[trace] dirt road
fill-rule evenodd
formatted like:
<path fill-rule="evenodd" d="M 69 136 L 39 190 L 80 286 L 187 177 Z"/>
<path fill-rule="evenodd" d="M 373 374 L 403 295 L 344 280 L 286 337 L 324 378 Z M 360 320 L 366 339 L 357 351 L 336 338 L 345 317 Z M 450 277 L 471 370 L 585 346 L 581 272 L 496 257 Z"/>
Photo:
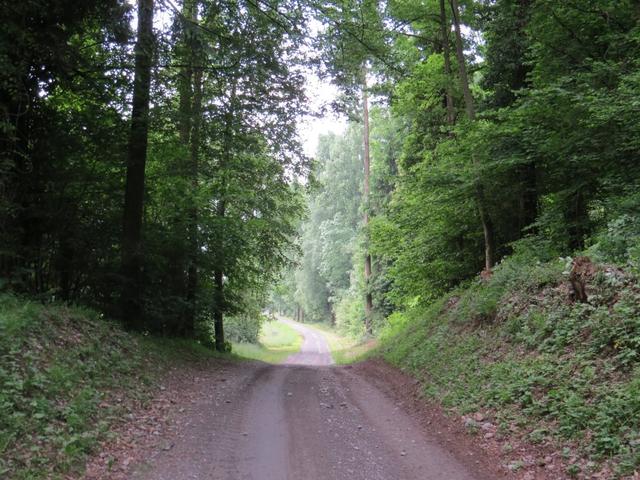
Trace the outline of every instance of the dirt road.
<path fill-rule="evenodd" d="M 187 420 L 168 442 L 143 464 L 139 464 L 131 478 L 142 480 L 216 479 L 233 480 L 463 480 L 495 478 L 475 471 L 473 462 L 459 460 L 444 447 L 391 397 L 376 387 L 356 368 L 328 366 L 332 361 L 323 336 L 301 324 L 289 323 L 306 337 L 301 352 L 291 357 L 285 366 L 254 363 L 229 363 L 201 388 L 202 392 L 184 414 Z"/>

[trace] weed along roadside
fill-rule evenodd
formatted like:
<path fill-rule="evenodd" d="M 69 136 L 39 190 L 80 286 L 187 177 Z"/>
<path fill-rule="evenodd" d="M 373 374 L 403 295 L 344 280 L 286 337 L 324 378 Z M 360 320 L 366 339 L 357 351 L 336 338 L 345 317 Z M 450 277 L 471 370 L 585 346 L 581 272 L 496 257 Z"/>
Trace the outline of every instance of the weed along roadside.
<path fill-rule="evenodd" d="M 290 356 L 298 352 L 302 343 L 302 337 L 291 327 L 279 321 L 275 320 L 265 322 L 262 326 L 257 343 L 233 343 L 233 352 L 242 357 L 276 364 L 284 361 Z"/>
<path fill-rule="evenodd" d="M 157 406 L 153 403 L 173 369 L 187 369 L 223 357 L 190 340 L 151 338 L 127 333 L 119 326 L 90 309 L 52 305 L 45 306 L 16 296 L 2 295 L 0 299 L 0 477 L 12 479 L 81 478 L 87 462 L 117 436 L 131 427 L 152 439 L 154 431 L 161 429 L 165 420 L 162 416 L 171 412 L 172 405 Z"/>

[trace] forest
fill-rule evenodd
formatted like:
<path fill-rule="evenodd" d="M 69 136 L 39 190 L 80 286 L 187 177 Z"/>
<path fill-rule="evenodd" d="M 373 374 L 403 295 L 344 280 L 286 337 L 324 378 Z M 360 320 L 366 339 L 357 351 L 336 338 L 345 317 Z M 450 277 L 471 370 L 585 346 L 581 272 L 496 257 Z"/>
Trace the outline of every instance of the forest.
<path fill-rule="evenodd" d="M 597 241 L 598 235 L 613 227 L 617 242 L 604 253 L 626 261 L 636 228 L 633 212 L 637 204 L 637 6 L 632 2 L 441 2 L 343 3 L 214 4 L 192 0 L 178 6 L 168 2 L 138 4 L 136 37 L 132 30 L 133 6 L 120 2 L 50 2 L 46 10 L 30 0 L 7 6 L 3 44 L 2 261 L 3 288 L 43 297 L 87 304 L 124 319 L 131 327 L 187 336 L 225 314 L 257 309 L 282 268 L 295 262 L 295 237 L 301 228 L 303 252 L 296 284 L 289 292 L 312 319 L 358 316 L 369 331 L 394 309 L 414 300 L 427 302 L 482 270 L 488 272 L 523 239 L 541 246 L 550 256 L 567 255 Z M 350 127 L 341 138 L 322 138 L 315 166 L 302 154 L 294 124 L 305 108 L 302 71 L 313 68 L 332 79 L 344 93 L 333 106 L 348 115 Z M 309 220 L 301 226 L 305 189 L 309 189 Z M 318 189 L 304 179 L 311 173 L 320 180 Z M 319 33 L 309 33 L 309 22 L 321 22 Z M 153 16 L 163 19 L 161 27 L 153 28 Z M 369 96 L 376 102 L 369 120 Z"/>
<path fill-rule="evenodd" d="M 428 303 L 482 271 L 489 275 L 494 265 L 517 249 L 544 253 L 546 258 L 565 256 L 595 244 L 603 257 L 637 263 L 638 151 L 638 6 L 629 1 L 556 2 L 552 1 L 400 2 L 275 2 L 139 2 L 138 7 L 115 1 L 93 2 L 19 2 L 6 7 L 3 38 L 1 202 L 1 288 L 44 300 L 87 304 L 124 321 L 130 328 L 172 335 L 208 336 L 214 324 L 220 332 L 217 349 L 224 349 L 223 316 L 258 314 L 281 277 L 274 299 L 312 320 L 337 322 L 353 333 L 373 333 L 393 311 L 414 303 Z M 295 124 L 306 108 L 303 72 L 313 69 L 341 87 L 332 107 L 350 119 L 344 134 L 322 136 L 315 161 L 303 155 Z"/>
<path fill-rule="evenodd" d="M 553 422 L 554 438 L 575 438 L 589 431 L 589 456 L 615 459 L 619 475 L 639 466 L 640 276 L 640 3 L 634 0 L 387 0 L 23 0 L 3 2 L 0 41 L 0 299 L 6 315 L 20 304 L 87 309 L 137 335 L 192 340 L 210 350 L 230 354 L 233 342 L 256 342 L 262 325 L 273 315 L 328 326 L 357 343 L 373 341 L 386 360 L 418 376 L 430 368 L 428 394 L 461 412 L 512 406 L 530 418 Z M 299 129 L 302 121 L 330 115 L 342 120 L 344 128 L 320 132 L 315 154 L 306 155 Z M 0 340 L 0 414 L 11 369 L 2 366 L 16 351 Z M 310 77 L 334 87 L 338 93 L 317 109 Z M 0 320 L 0 335 L 8 342 L 18 328 Z M 13 440 L 0 436 L 0 454 Z"/>
<path fill-rule="evenodd" d="M 315 176 L 319 184 L 309 190 L 309 214 L 301 229 L 302 256 L 298 267 L 276 293 L 277 305 L 312 321 L 333 321 L 357 336 L 381 329 L 392 312 L 420 304 L 426 305 L 480 274 L 488 279 L 494 267 L 515 252 L 543 262 L 584 252 L 603 261 L 638 267 L 639 164 L 638 159 L 638 6 L 631 2 L 573 1 L 421 2 L 408 2 L 364 6 L 368 16 L 339 8 L 325 33 L 328 63 L 344 90 L 343 107 L 351 115 L 348 129 L 341 135 L 322 136 L 317 154 Z M 367 104 L 367 91 L 374 102 L 369 112 Z M 357 39 L 351 33 L 363 32 Z"/>

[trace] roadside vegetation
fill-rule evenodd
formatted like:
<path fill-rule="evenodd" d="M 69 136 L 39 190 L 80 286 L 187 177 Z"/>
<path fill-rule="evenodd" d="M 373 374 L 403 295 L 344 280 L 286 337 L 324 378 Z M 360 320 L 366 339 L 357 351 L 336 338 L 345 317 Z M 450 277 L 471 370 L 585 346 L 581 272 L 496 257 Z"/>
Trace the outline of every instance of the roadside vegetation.
<path fill-rule="evenodd" d="M 233 353 L 241 357 L 258 360 L 274 364 L 281 363 L 289 357 L 299 351 L 303 340 L 300 334 L 289 326 L 276 320 L 263 322 L 257 342 L 251 343 L 246 342 L 240 343 L 233 343 Z"/>
<path fill-rule="evenodd" d="M 0 477 L 36 478 L 75 469 L 127 403 L 143 403 L 156 371 L 168 363 L 230 351 L 232 341 L 239 355 L 277 363 L 298 350 L 301 340 L 289 327 L 262 318 L 265 307 L 301 322 L 325 322 L 350 341 L 326 333 L 338 364 L 364 356 L 379 336 L 384 357 L 423 380 L 427 395 L 460 413 L 483 410 L 499 423 L 501 434 L 521 435 L 532 443 L 556 445 L 566 458 L 568 475 L 583 475 L 603 467 L 604 477 L 640 471 L 640 192 L 640 7 L 633 0 L 390 0 L 386 1 L 208 0 L 22 0 L 8 3 L 0 32 L 0 465 Z M 305 154 L 298 128 L 322 90 L 304 84 L 315 75 L 331 81 L 340 93 L 326 102 L 347 119 L 344 131 L 320 135 L 314 159 Z M 117 318 L 129 335 L 106 318 Z"/>
<path fill-rule="evenodd" d="M 108 438 L 111 426 L 119 423 L 133 409 L 145 405 L 157 385 L 155 380 L 166 368 L 215 356 L 215 352 L 191 340 L 147 337 L 124 332 L 120 326 L 92 310 L 58 305 L 47 305 L 4 294 L 0 299 L 0 477 L 21 480 L 47 478 L 64 478 L 65 474 L 81 472 L 87 455 L 94 452 L 100 441 Z"/>
<path fill-rule="evenodd" d="M 502 262 L 489 280 L 478 279 L 445 295 L 428 306 L 412 308 L 393 314 L 382 334 L 381 352 L 384 358 L 420 379 L 427 396 L 459 414 L 478 413 L 498 426 L 498 434 L 507 437 L 513 435 L 562 452 L 568 474 L 590 474 L 603 470 L 605 478 L 631 474 L 640 464 L 640 282 L 635 269 L 629 265 L 624 269 L 607 262 L 590 263 L 580 279 L 586 286 L 587 300 L 582 302 L 575 298 L 571 283 L 571 258 L 537 260 L 529 248 L 522 255 L 516 254 Z"/>

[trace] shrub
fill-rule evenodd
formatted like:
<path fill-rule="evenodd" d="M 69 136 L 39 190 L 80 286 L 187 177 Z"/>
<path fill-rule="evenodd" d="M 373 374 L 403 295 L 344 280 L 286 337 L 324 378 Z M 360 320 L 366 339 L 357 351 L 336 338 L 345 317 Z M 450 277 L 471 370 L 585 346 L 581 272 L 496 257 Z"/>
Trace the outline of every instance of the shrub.
<path fill-rule="evenodd" d="M 338 303 L 336 309 L 336 326 L 339 332 L 354 338 L 358 338 L 364 336 L 364 307 L 362 299 L 354 293 L 348 291 Z"/>
<path fill-rule="evenodd" d="M 254 312 L 248 314 L 244 314 L 227 317 L 225 320 L 225 331 L 227 339 L 233 342 L 242 343 L 258 343 L 258 339 L 262 325 L 266 319 L 266 317 L 260 313 Z"/>

